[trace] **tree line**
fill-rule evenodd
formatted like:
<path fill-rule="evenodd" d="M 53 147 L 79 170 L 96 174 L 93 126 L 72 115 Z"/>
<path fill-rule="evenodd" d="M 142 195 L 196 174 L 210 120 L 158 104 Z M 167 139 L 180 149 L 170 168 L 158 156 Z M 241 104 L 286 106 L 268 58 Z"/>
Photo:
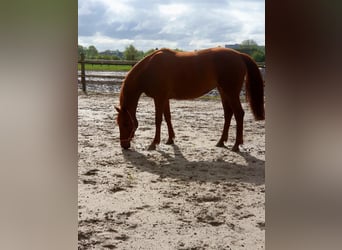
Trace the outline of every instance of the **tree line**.
<path fill-rule="evenodd" d="M 95 59 L 116 60 L 139 60 L 156 50 L 157 49 L 151 49 L 145 52 L 137 49 L 132 45 L 127 46 L 124 51 L 114 50 L 108 50 L 101 52 L 100 53 L 94 45 L 90 45 L 89 47 L 81 46 L 83 45 L 78 45 L 78 54 L 79 56 L 82 52 L 84 54 L 86 59 Z"/>
<path fill-rule="evenodd" d="M 237 50 L 244 53 L 248 54 L 257 62 L 265 62 L 265 46 L 260 46 L 253 40 L 245 40 L 235 49 Z"/>
<path fill-rule="evenodd" d="M 158 48 L 152 49 L 145 52 L 137 49 L 132 45 L 127 46 L 124 51 L 114 50 L 107 50 L 100 53 L 94 45 L 87 47 L 78 44 L 78 55 L 84 53 L 86 59 L 94 59 L 117 60 L 139 60 L 153 52 Z M 250 55 L 255 61 L 260 62 L 265 62 L 265 46 L 260 46 L 253 40 L 246 40 L 234 48 L 239 51 Z M 174 49 L 178 51 L 183 51 L 178 49 Z"/>

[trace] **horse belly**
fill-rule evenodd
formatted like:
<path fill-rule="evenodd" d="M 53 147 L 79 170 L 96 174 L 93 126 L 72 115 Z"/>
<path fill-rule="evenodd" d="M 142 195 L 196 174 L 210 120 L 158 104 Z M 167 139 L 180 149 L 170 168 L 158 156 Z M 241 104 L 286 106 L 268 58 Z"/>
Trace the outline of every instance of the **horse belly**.
<path fill-rule="evenodd" d="M 194 81 L 194 80 L 187 82 L 181 82 L 175 83 L 175 85 L 173 89 L 174 90 L 170 92 L 170 98 L 175 99 L 192 99 L 197 98 L 204 95 L 216 87 L 216 81 L 211 80 L 203 81 L 203 79 L 201 80 Z"/>

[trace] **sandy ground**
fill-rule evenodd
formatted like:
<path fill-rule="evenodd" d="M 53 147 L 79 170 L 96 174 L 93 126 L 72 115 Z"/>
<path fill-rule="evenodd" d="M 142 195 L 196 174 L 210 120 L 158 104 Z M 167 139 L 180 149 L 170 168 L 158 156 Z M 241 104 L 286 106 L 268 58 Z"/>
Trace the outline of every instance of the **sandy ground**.
<path fill-rule="evenodd" d="M 166 122 L 162 124 L 162 143 L 155 152 L 146 150 L 154 135 L 154 110 L 153 101 L 145 96 L 140 99 L 137 114 L 139 125 L 131 150 L 121 150 L 119 143 L 119 130 L 115 122 L 114 105 L 119 105 L 118 95 L 87 95 L 79 94 L 78 124 L 79 164 L 78 171 L 79 249 L 233 249 L 264 249 L 265 225 L 265 121 L 255 122 L 248 107 L 244 105 L 245 112 L 244 129 L 244 143 L 239 154 L 230 150 L 235 140 L 235 120 L 232 121 L 227 148 L 215 147 L 223 127 L 223 110 L 219 100 L 171 101 L 171 112 L 176 138 L 173 146 L 163 144 L 167 138 Z"/>

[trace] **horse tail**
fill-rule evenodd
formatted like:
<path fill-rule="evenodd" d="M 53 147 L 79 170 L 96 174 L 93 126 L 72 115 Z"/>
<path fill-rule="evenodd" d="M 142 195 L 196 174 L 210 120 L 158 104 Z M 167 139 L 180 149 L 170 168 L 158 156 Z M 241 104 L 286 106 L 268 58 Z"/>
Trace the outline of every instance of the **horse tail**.
<path fill-rule="evenodd" d="M 257 65 L 250 56 L 249 56 L 245 54 L 241 54 L 243 59 L 245 62 L 247 68 L 246 89 L 246 96 L 250 106 L 252 110 L 252 112 L 256 120 L 264 120 L 265 118 L 264 101 L 264 89 L 263 80 L 259 69 Z"/>

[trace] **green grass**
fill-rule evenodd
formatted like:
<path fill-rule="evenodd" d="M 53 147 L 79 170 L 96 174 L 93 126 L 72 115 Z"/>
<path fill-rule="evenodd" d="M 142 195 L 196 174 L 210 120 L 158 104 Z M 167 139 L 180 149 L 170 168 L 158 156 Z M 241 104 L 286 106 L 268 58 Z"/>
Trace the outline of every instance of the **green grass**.
<path fill-rule="evenodd" d="M 129 71 L 132 67 L 128 65 L 99 65 L 85 64 L 85 70 L 90 71 Z M 78 70 L 81 70 L 81 64 L 78 64 Z"/>

